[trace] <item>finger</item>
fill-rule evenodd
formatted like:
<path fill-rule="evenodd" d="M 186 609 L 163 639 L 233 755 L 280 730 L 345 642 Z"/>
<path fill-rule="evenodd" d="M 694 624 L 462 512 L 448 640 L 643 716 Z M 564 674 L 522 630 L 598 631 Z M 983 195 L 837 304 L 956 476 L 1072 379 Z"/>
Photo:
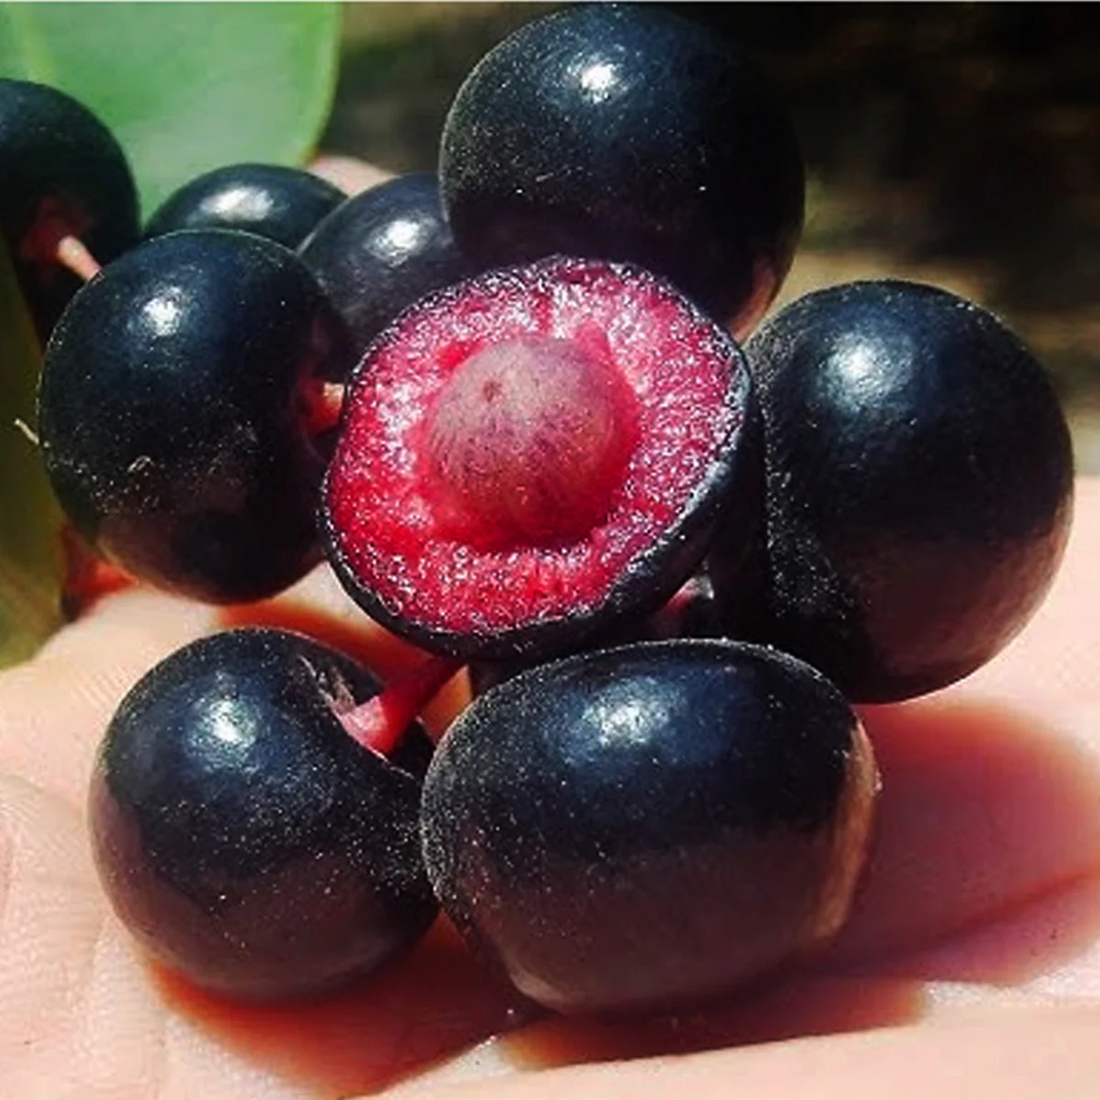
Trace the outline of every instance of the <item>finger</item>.
<path fill-rule="evenodd" d="M 751 1011 L 732 1009 L 734 1037 L 741 1036 L 741 1041 L 767 1036 L 767 1029 L 754 1031 L 746 1022 L 754 1013 L 759 1020 L 766 1021 L 771 1015 L 782 1018 L 785 999 L 787 1006 L 787 1024 L 797 1031 L 826 1030 L 839 1026 L 867 1026 L 875 1022 L 896 1022 L 922 1010 L 923 996 L 918 982 L 894 982 L 876 980 L 873 991 L 867 981 L 858 982 L 851 979 L 818 975 L 802 977 L 793 986 L 781 987 L 766 998 L 754 1001 Z M 936 745 L 938 735 L 948 730 L 948 724 L 941 721 L 944 712 L 935 709 L 952 700 L 952 693 L 945 693 L 940 698 L 912 705 L 908 708 L 891 708 L 892 712 L 899 713 L 904 710 L 936 719 L 922 728 L 919 722 L 906 721 L 898 724 L 898 730 L 892 736 L 885 726 L 881 726 L 878 735 L 880 748 L 893 741 L 896 758 L 900 763 L 895 766 L 893 788 L 905 790 L 904 780 L 915 775 L 923 777 L 924 787 L 919 782 L 913 785 L 913 796 L 907 801 L 913 813 L 896 815 L 903 823 L 909 820 L 909 826 L 894 830 L 893 835 L 903 841 L 902 848 L 912 843 L 913 833 L 920 833 L 934 816 L 921 811 L 932 787 L 932 795 L 938 788 L 940 757 L 949 763 L 967 754 L 965 750 L 972 748 L 975 739 L 980 742 L 980 736 L 967 734 L 954 740 L 947 736 L 940 738 L 952 748 L 942 753 L 925 751 L 928 744 Z M 363 620 L 354 612 L 339 603 L 339 597 L 333 602 L 333 593 L 318 590 L 316 581 L 311 578 L 297 594 L 295 598 L 280 604 L 274 603 L 245 610 L 236 610 L 216 616 L 218 625 L 233 620 L 235 616 L 243 620 L 265 616 L 276 622 L 282 614 L 290 617 L 316 615 L 333 631 L 333 637 L 344 631 L 357 638 L 360 629 L 366 630 L 368 637 L 375 628 L 363 625 Z M 285 1019 L 286 1027 L 283 1031 L 271 1025 L 262 1012 L 256 1015 L 246 1012 L 239 1018 L 230 1019 L 213 1012 L 207 1020 L 212 1033 L 226 1039 L 243 1052 L 262 1059 L 279 1058 L 282 1044 L 276 1044 L 276 1050 L 272 1050 L 261 1042 L 269 1027 L 274 1034 L 292 1034 L 296 1026 L 292 1010 Z M 926 925 L 929 921 L 933 927 L 937 920 L 947 914 L 953 923 L 957 915 L 957 907 L 953 905 L 943 910 L 935 907 L 926 912 L 916 928 L 901 926 L 901 932 L 905 933 L 900 940 L 880 939 L 876 948 L 874 935 L 882 936 L 881 928 L 886 927 L 890 932 L 890 922 L 899 913 L 904 917 L 909 909 L 905 888 L 911 891 L 923 880 L 918 876 L 909 880 L 900 894 L 900 903 L 895 907 L 884 906 L 875 919 L 868 921 L 865 927 L 871 929 L 870 946 L 881 953 L 884 943 L 889 947 L 906 946 L 906 936 L 911 932 L 922 942 L 935 939 L 938 933 Z M 1050 737 L 1060 745 L 1088 744 L 1087 732 L 1083 738 L 1070 719 L 1063 718 L 1066 727 L 1047 731 Z M 965 695 L 976 685 L 981 686 L 980 678 L 977 678 L 964 688 L 954 689 L 952 706 L 963 704 L 980 708 L 987 705 L 989 696 L 980 691 L 969 696 Z M 374 1083 L 379 1081 L 377 1065 L 368 1059 L 362 1063 L 344 1062 L 343 1084 L 353 1088 L 356 1076 L 375 1072 Z M 1081 591 L 1061 598 L 1057 589 L 1049 606 L 1057 612 L 1054 618 L 1055 624 L 1063 611 L 1058 609 L 1068 603 L 1076 610 L 1084 606 L 1091 588 L 1086 586 Z M 1040 858 L 1033 860 L 1022 860 L 1020 866 L 1030 874 L 1037 868 L 1048 872 L 1052 869 L 1050 849 L 1058 845 L 1040 845 L 1037 850 Z M 993 910 L 1004 910 L 999 890 L 965 893 L 964 900 L 976 897 L 982 902 L 980 909 L 988 917 L 990 913 L 989 904 L 993 903 Z M 1075 537 L 1075 544 L 1071 551 L 1071 562 L 1078 561 L 1089 553 L 1089 547 L 1097 545 L 1095 536 L 1088 534 L 1090 527 L 1079 527 L 1079 531 L 1085 532 L 1084 537 Z M 711 1045 L 729 1040 L 729 1031 L 723 1032 L 721 1017 L 712 1017 L 720 1022 L 707 1024 L 702 1030 L 709 1033 L 710 1039 L 700 1045 Z M 391 641 L 383 633 L 367 644 L 377 644 L 386 655 L 384 659 L 399 661 L 404 658 L 400 647 L 391 649 Z M 1044 647 L 1049 645 L 1053 667 L 1059 667 L 1052 654 L 1058 649 L 1051 638 L 1045 642 L 1041 638 L 1034 643 L 1024 639 L 1018 646 L 1026 652 L 1027 645 L 1033 645 L 1037 655 L 1048 651 Z M 188 1017 L 203 1024 L 203 1010 L 199 1002 L 188 1003 L 184 1000 L 179 1005 Z M 675 1042 L 670 1042 L 657 1027 L 651 1034 L 651 1041 L 656 1042 L 658 1049 L 677 1049 Z M 311 1065 L 307 1050 L 304 1063 L 298 1066 L 295 1072 L 308 1077 L 310 1072 L 323 1073 L 323 1067 L 317 1064 Z M 1087 681 L 1090 657 L 1087 648 L 1077 655 L 1080 667 L 1077 675 Z M 791 1004 L 817 1004 L 822 1007 L 819 1014 L 790 1012 Z M 1039 669 L 1034 682 L 1044 684 L 1043 661 L 1036 657 L 1027 658 L 1028 668 Z M 393 1015 L 396 1020 L 416 1019 L 417 1005 L 412 1005 L 408 1016 L 403 1008 Z M 1026 778 L 1030 768 L 1027 763 L 1036 761 L 1026 751 L 1023 756 L 1023 766 L 1015 770 Z M 1016 704 L 1026 715 L 1030 697 L 1019 692 Z M 986 772 L 985 767 L 976 767 L 967 781 L 980 780 Z M 1029 727 L 1022 734 L 1023 740 L 1029 745 L 1035 733 L 1025 720 L 1024 725 Z M 1013 889 L 1029 877 L 1009 876 L 1008 883 Z M 923 771 L 920 766 L 927 755 L 936 766 Z M 1077 771 L 1076 762 L 1071 761 L 1064 771 L 1072 777 Z M 471 1042 L 477 1039 L 476 1027 L 463 1041 Z M 1038 881 L 1051 881 L 1049 874 L 1039 874 Z M 1056 810 L 1059 803 L 1058 797 L 1051 797 L 1050 802 Z M 957 830 L 953 829 L 943 838 L 946 843 Z M 691 1041 L 680 1045 L 680 1049 L 692 1049 Z M 985 728 L 985 717 L 975 725 L 980 729 Z M 996 751 L 999 738 L 992 736 L 991 741 Z M 936 854 L 933 845 L 926 854 L 931 858 Z M 930 880 L 934 879 L 934 867 L 928 866 Z M 1019 659 L 1010 652 L 1002 660 Z M 209 622 L 198 624 L 199 629 L 209 629 Z M 891 897 L 891 890 L 883 890 L 880 896 Z M 285 1056 L 292 1064 L 298 1055 L 289 1055 Z M 588 1033 L 598 1033 L 600 1028 L 590 1027 Z M 588 1050 L 589 1054 L 593 1054 L 591 1042 L 587 1048 L 575 1048 Z M 1065 625 L 1047 633 L 1057 634 Z M 469 1012 L 469 1005 L 455 1010 Z M 529 1050 L 537 1049 L 537 1044 L 529 1043 Z M 869 887 L 865 896 L 875 897 Z M 371 1057 L 377 1058 L 379 1052 L 377 1047 Z M 1056 783 L 1051 791 L 1056 792 L 1060 789 Z M 925 860 L 917 860 L 917 865 L 925 865 Z M 160 630 L 153 630 L 154 635 L 160 636 Z M 1068 707 L 1067 713 L 1073 715 L 1072 707 Z M 871 1006 L 875 1011 L 867 1012 L 867 1006 Z M 1047 757 L 1040 757 L 1038 763 L 1042 763 Z M 897 934 L 896 925 L 890 934 Z M 770 1013 L 769 1003 L 775 1011 Z M 306 622 L 299 619 L 299 626 Z M 844 961 L 842 951 L 839 960 Z M 613 1041 L 608 1049 L 614 1049 Z M 858 961 L 858 952 L 853 958 Z M 859 937 L 854 938 L 858 945 Z"/>
<path fill-rule="evenodd" d="M 254 604 L 215 608 L 136 587 L 98 599 L 87 615 L 59 631 L 30 662 L 0 673 L 0 767 L 76 804 L 83 801 L 96 750 L 114 712 L 128 690 L 159 661 L 182 646 L 211 631 L 249 625 L 262 625 L 302 631 L 359 659 L 384 680 L 424 655 L 375 624 L 344 594 L 327 566 L 320 566 L 279 597 Z M 425 722 L 438 734 L 469 697 L 465 675 L 459 673 L 424 711 Z"/>
<path fill-rule="evenodd" d="M 163 1097 L 333 1097 L 383 1086 L 510 1027 L 527 1011 L 517 994 L 485 974 L 442 922 L 412 953 L 359 986 L 317 1003 L 263 1006 L 236 1004 L 206 995 L 155 967 L 142 954 L 110 911 L 96 879 L 80 813 L 75 807 L 16 778 L 0 776 L 0 1096 L 22 1098 L 91 1095 L 100 1083 L 112 1095 Z"/>
<path fill-rule="evenodd" d="M 71 1036 L 76 1023 L 73 992 L 84 986 L 104 916 L 104 906 L 95 886 L 76 809 L 16 779 L 0 778 L 0 1064 L 8 1075 L 19 1066 L 29 1080 Z M 22 1090 L 10 1090 L 5 1095 L 30 1095 Z"/>
<path fill-rule="evenodd" d="M 559 1100 L 580 1095 L 592 1100 L 646 1100 L 687 1095 L 696 1100 L 727 1100 L 731 1095 L 753 1100 L 877 1100 L 885 1095 L 895 1100 L 983 1100 L 1029 1100 L 1041 1096 L 1083 1098 L 1095 1095 L 1100 1072 L 1100 1044 L 1096 1044 L 1100 1009 L 1071 1007 L 956 1014 L 932 1026 L 893 1028 L 827 1038 L 816 1038 L 694 1055 L 560 1069 L 534 1074 L 509 1075 L 455 1085 L 429 1084 L 408 1091 L 429 1100 Z"/>
<path fill-rule="evenodd" d="M 101 599 L 89 615 L 57 632 L 32 661 L 0 673 L 0 769 L 17 774 L 42 789 L 56 794 L 74 804 L 82 804 L 96 748 L 120 699 L 144 672 L 174 649 L 194 639 L 215 625 L 214 611 L 203 606 L 135 588 Z"/>
<path fill-rule="evenodd" d="M 34 662 L 0 679 L 0 713 L 10 716 L 0 750 L 58 797 L 34 796 L 62 809 L 63 827 L 39 813 L 22 832 L 37 842 L 56 833 L 71 842 L 63 858 L 47 847 L 37 860 L 45 874 L 3 876 L 18 884 L 21 906 L 4 909 L 4 940 L 24 966 L 9 969 L 24 1000 L 0 1004 L 0 1035 L 10 1021 L 40 1018 L 52 1039 L 30 1043 L 39 1060 L 29 1063 L 28 1080 L 40 1069 L 56 1084 L 57 1067 L 74 1064 L 73 1044 L 94 1024 L 98 1062 L 81 1062 L 83 1079 L 127 1080 L 143 1058 L 156 1068 L 170 1054 L 176 1077 L 193 1081 L 217 1055 L 238 1085 L 242 1074 L 264 1080 L 264 1096 L 279 1082 L 325 1097 L 377 1086 L 510 1027 L 519 997 L 486 974 L 442 926 L 408 957 L 358 988 L 314 1005 L 239 1006 L 200 994 L 181 979 L 162 974 L 143 959 L 107 907 L 91 869 L 81 807 L 93 753 L 118 699 L 151 665 L 178 646 L 210 630 L 251 623 L 303 629 L 391 672 L 422 655 L 381 630 L 348 601 L 323 569 L 275 601 L 226 609 L 210 609 L 136 588 L 101 601 L 87 617 L 58 634 Z M 28 931 L 60 923 L 70 930 L 77 915 L 86 914 L 80 935 L 56 936 L 45 946 Z M 33 980 L 43 957 L 70 963 L 55 983 Z M 34 719 L 50 742 L 48 754 L 17 719 L 33 707 Z M 181 1095 L 222 1095 L 207 1087 Z M 25 1001 L 28 994 L 39 998 L 37 1012 Z M 41 1000 L 51 988 L 57 995 L 47 1003 Z"/>
<path fill-rule="evenodd" d="M 1075 886 L 1085 898 L 1100 875 L 1100 634 L 1093 626 L 1100 614 L 1100 579 L 1092 565 L 1100 551 L 1100 481 L 1080 484 L 1076 520 L 1064 564 L 1047 601 L 1023 634 L 999 657 L 962 684 L 924 699 L 897 706 L 866 708 L 863 715 L 884 776 L 876 836 L 861 894 L 835 953 L 838 959 L 857 963 L 919 947 L 952 933 L 1036 906 L 1045 895 L 1069 919 L 1061 898 Z M 1026 935 L 1020 942 L 1018 977 L 1038 972 L 1095 939 L 1100 911 L 1083 904 L 1073 925 L 1063 925 L 1036 958 Z M 1004 956 L 998 978 L 1013 970 L 1012 958 Z"/>
<path fill-rule="evenodd" d="M 434 1063 L 448 1059 L 531 1018 L 532 1008 L 513 990 L 491 976 L 469 955 L 445 921 L 441 921 L 413 951 L 356 987 L 310 1004 L 245 1004 L 210 996 L 165 971 L 155 973 L 155 986 L 169 1009 L 237 1058 L 262 1067 L 279 1079 L 295 1083 L 320 1096 L 347 1096 L 363 1090 L 376 1091 L 411 1077 Z"/>
<path fill-rule="evenodd" d="M 328 154 L 322 154 L 315 159 L 310 166 L 310 170 L 315 174 L 327 180 L 349 195 L 354 195 L 393 178 L 393 174 L 387 170 L 354 158 Z"/>
<path fill-rule="evenodd" d="M 672 1018 L 621 1024 L 558 1020 L 541 1022 L 478 1053 L 477 1070 L 630 1058 L 918 1021 L 976 1003 L 1047 1002 L 1051 997 L 1100 999 L 1100 728 L 1094 707 L 1100 683 L 1100 637 L 1092 626 L 1100 609 L 1100 579 L 1091 566 L 1100 550 L 1100 483 L 1082 484 L 1078 517 L 1065 565 L 1048 601 L 1024 635 L 986 669 L 954 688 L 905 705 L 865 708 L 864 717 L 882 768 L 883 782 L 875 843 L 851 919 L 835 945 L 806 969 L 745 1001 Z"/>
<path fill-rule="evenodd" d="M 166 1011 L 128 939 L 111 919 L 94 875 L 79 815 L 72 806 L 13 777 L 0 775 L 0 1095 L 25 1100 L 52 1100 L 64 1096 L 105 1096 L 153 1100 L 202 1096 L 206 1100 L 247 1096 L 260 1100 L 302 1100 L 305 1092 L 282 1081 L 267 1069 L 228 1055 L 187 1021 Z"/>

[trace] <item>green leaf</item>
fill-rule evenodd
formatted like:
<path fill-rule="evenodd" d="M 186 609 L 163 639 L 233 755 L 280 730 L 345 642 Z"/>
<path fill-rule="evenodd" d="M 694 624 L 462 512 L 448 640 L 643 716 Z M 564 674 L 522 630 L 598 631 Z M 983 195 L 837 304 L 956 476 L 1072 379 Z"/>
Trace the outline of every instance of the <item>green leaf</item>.
<path fill-rule="evenodd" d="M 33 437 L 37 382 L 42 354 L 2 239 L 0 237 L 0 668 L 29 656 L 59 623 L 63 560 L 59 535 L 62 520 Z"/>
<path fill-rule="evenodd" d="M 332 3 L 235 3 L 199 4 L 127 3 L 0 3 L 0 75 L 38 81 L 65 90 L 93 110 L 114 131 L 131 161 L 147 216 L 172 191 L 201 172 L 230 163 L 250 161 L 299 165 L 309 156 L 327 118 L 335 81 L 340 12 Z"/>

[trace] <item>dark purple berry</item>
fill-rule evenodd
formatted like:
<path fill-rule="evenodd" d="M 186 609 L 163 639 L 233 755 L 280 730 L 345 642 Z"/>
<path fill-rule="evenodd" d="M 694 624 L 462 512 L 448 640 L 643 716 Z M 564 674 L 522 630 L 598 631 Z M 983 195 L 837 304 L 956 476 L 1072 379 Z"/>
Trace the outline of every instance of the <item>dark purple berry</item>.
<path fill-rule="evenodd" d="M 1016 634 L 1039 604 L 1059 564 L 1070 525 L 1073 466 L 1069 434 L 1054 390 L 1040 365 L 1022 343 L 989 312 L 947 292 L 918 284 L 886 281 L 854 283 L 816 292 L 788 306 L 757 333 L 747 347 L 763 411 L 766 444 L 767 580 L 763 637 L 819 667 L 857 700 L 888 701 L 931 691 L 961 678 L 991 658 Z M 711 565 L 720 596 L 737 599 L 736 587 L 724 582 L 720 559 Z"/>
<path fill-rule="evenodd" d="M 337 187 L 305 170 L 286 166 L 259 164 L 240 164 L 215 169 L 194 179 L 173 193 L 150 218 L 144 235 L 148 238 L 183 229 L 222 228 L 250 232 L 278 242 L 290 248 L 296 248 L 323 218 L 347 198 Z"/>
<path fill-rule="evenodd" d="M 77 295 L 59 323 L 48 347 L 39 393 L 39 424 L 44 460 L 59 501 L 78 530 L 106 556 L 125 569 L 164 588 L 212 602 L 243 601 L 273 594 L 300 577 L 320 557 L 315 517 L 325 457 L 313 425 L 326 378 L 337 377 L 347 368 L 342 326 L 301 261 L 282 246 L 252 235 L 218 229 L 177 233 L 145 242 L 104 270 Z"/>
<path fill-rule="evenodd" d="M 451 726 L 438 748 L 423 787 L 422 827 L 427 871 L 444 909 L 477 952 L 535 1000 L 563 1013 L 673 1010 L 742 988 L 830 938 L 847 913 L 866 847 L 877 779 L 869 743 L 840 692 L 807 665 L 774 650 L 721 641 L 679 641 L 635 645 L 577 656 L 521 674 L 480 696 Z"/>
<path fill-rule="evenodd" d="M 86 108 L 66 94 L 45 85 L 0 78 L 0 229 L 41 339 L 45 342 L 66 303 L 81 285 L 81 280 L 57 260 L 57 243 L 65 236 L 77 237 L 101 265 L 112 260 L 138 241 L 140 224 L 137 193 L 124 153 L 108 128 Z"/>
<path fill-rule="evenodd" d="M 594 4 L 567 9 L 522 27 L 483 58 L 461 86 L 446 121 L 441 144 L 440 177 L 445 209 L 460 248 L 486 266 L 525 262 L 556 253 L 637 263 L 667 278 L 738 334 L 751 328 L 775 294 L 790 264 L 803 219 L 803 170 L 791 124 L 763 76 L 748 59 L 703 28 L 655 5 Z"/>
<path fill-rule="evenodd" d="M 347 324 L 359 354 L 406 307 L 425 295 L 476 273 L 474 264 L 458 252 L 441 208 L 437 178 L 431 173 L 400 176 L 349 199 L 325 218 L 302 246 L 299 253 Z"/>
<path fill-rule="evenodd" d="M 367 974 L 411 945 L 430 925 L 437 909 L 419 856 L 418 797 L 432 745 L 419 725 L 407 733 L 400 751 L 390 760 L 357 744 L 341 725 L 339 714 L 377 693 L 380 685 L 368 672 L 345 657 L 300 636 L 269 630 L 242 630 L 213 635 L 179 650 L 147 674 L 127 695 L 113 719 L 97 759 L 90 792 L 90 827 L 95 858 L 106 892 L 122 921 L 151 954 L 205 988 L 242 998 L 285 998 L 316 993 Z"/>
<path fill-rule="evenodd" d="M 628 618 L 658 609 L 692 573 L 704 553 L 718 514 L 738 514 L 747 538 L 757 517 L 758 431 L 749 380 L 740 351 L 727 334 L 668 284 L 626 265 L 559 258 L 522 268 L 491 272 L 431 296 L 412 307 L 375 341 L 349 386 L 339 441 L 324 488 L 324 526 L 329 558 L 349 592 L 372 616 L 420 646 L 461 658 L 531 659 L 571 649 Z"/>

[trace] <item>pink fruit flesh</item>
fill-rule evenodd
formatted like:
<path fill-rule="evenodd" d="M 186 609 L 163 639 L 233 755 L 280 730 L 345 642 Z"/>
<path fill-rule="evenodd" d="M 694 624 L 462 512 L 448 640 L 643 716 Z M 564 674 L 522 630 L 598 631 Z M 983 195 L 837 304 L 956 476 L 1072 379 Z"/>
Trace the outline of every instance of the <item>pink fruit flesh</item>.
<path fill-rule="evenodd" d="M 666 285 L 638 270 L 601 262 L 558 259 L 527 268 L 495 273 L 434 296 L 406 314 L 374 344 L 349 389 L 341 436 L 326 482 L 325 501 L 333 545 L 346 567 L 396 615 L 440 629 L 470 634 L 597 608 L 631 567 L 689 507 L 707 471 L 740 426 L 743 410 L 727 398 L 736 370 L 725 336 Z"/>

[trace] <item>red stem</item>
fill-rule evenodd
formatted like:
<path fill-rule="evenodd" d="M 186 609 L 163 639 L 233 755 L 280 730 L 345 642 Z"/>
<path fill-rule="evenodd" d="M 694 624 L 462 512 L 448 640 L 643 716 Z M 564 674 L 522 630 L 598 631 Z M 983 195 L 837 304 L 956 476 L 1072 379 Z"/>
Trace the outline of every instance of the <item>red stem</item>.
<path fill-rule="evenodd" d="M 389 682 L 377 696 L 338 716 L 347 731 L 360 745 L 386 756 L 397 748 L 406 729 L 444 685 L 462 667 L 462 663 L 452 658 L 430 657 Z"/>
<path fill-rule="evenodd" d="M 86 282 L 99 273 L 100 265 L 79 237 L 93 225 L 82 209 L 56 196 L 45 196 L 39 201 L 32 218 L 20 242 L 18 252 L 22 260 L 40 266 L 45 272 L 55 265 L 65 267 Z"/>
<path fill-rule="evenodd" d="M 100 265 L 81 241 L 74 236 L 66 235 L 59 239 L 56 246 L 56 258 L 60 263 L 86 282 L 95 277 L 101 269 Z"/>
<path fill-rule="evenodd" d="M 312 435 L 318 435 L 336 426 L 339 421 L 344 397 L 345 387 L 339 383 L 316 380 L 310 386 L 305 396 L 305 416 L 307 431 Z"/>

